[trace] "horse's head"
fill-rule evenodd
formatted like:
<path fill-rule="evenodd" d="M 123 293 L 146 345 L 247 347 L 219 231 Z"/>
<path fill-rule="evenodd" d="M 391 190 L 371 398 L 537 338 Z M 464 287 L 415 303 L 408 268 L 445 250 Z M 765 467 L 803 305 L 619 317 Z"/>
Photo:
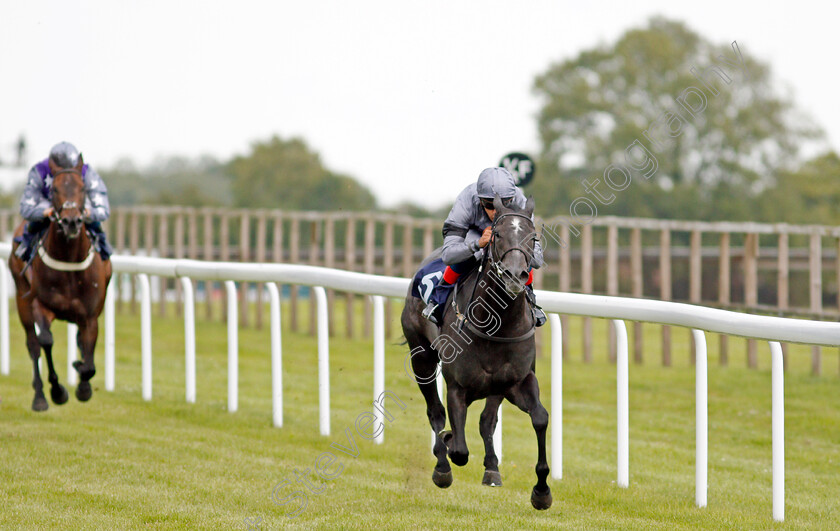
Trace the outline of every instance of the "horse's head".
<path fill-rule="evenodd" d="M 70 239 L 76 238 L 80 235 L 83 224 L 83 212 L 85 201 L 84 185 L 82 175 L 83 161 L 80 154 L 77 165 L 72 168 L 61 168 L 50 159 L 49 164 L 53 180 L 50 187 L 50 198 L 53 210 L 52 221 L 56 223 L 60 232 Z"/>
<path fill-rule="evenodd" d="M 528 198 L 524 209 L 520 209 L 513 205 L 506 207 L 497 194 L 494 200 L 495 212 L 493 223 L 493 238 L 491 244 L 488 248 L 489 255 L 488 259 L 491 268 L 503 281 L 506 289 L 512 296 L 516 297 L 523 291 L 529 276 L 530 263 L 534 254 L 535 244 L 539 237 L 531 218 L 534 208 L 534 201 L 532 197 Z"/>

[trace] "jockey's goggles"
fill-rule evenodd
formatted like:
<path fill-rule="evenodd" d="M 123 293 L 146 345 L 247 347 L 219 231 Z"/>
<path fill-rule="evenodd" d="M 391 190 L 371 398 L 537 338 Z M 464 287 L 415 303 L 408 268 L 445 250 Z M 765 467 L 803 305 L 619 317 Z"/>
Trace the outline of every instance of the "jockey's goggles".
<path fill-rule="evenodd" d="M 488 210 L 495 210 L 494 201 L 493 199 L 485 198 L 480 198 L 481 205 Z M 503 206 L 508 207 L 513 201 L 514 197 L 507 198 L 501 198 L 501 203 L 502 201 Z"/>

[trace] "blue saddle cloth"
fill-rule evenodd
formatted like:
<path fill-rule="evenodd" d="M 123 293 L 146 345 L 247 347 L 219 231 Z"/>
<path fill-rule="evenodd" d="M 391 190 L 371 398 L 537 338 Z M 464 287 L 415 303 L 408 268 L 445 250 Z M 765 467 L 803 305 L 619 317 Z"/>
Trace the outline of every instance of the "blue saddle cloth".
<path fill-rule="evenodd" d="M 428 303 L 429 298 L 434 288 L 440 281 L 447 266 L 441 259 L 435 259 L 424 266 L 417 272 L 413 280 L 411 288 L 411 295 L 421 299 L 426 303 Z"/>

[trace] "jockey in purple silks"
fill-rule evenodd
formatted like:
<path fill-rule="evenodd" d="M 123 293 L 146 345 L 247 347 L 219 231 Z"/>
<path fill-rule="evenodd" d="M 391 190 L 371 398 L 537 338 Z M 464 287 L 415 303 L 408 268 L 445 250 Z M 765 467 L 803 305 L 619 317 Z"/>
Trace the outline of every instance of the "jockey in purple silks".
<path fill-rule="evenodd" d="M 51 160 L 58 168 L 69 169 L 76 167 L 82 154 L 69 142 L 62 142 L 52 147 L 48 158 L 41 161 L 31 168 L 20 204 L 20 213 L 27 223 L 15 255 L 27 263 L 32 259 L 39 235 L 48 227 L 50 218 L 54 213 L 49 196 L 49 192 L 53 177 L 50 173 L 49 161 Z M 105 261 L 113 253 L 100 224 L 110 216 L 110 209 L 106 186 L 96 171 L 84 164 L 82 168 L 82 178 L 84 182 L 86 197 L 84 208 L 84 220 L 93 244 Z"/>
<path fill-rule="evenodd" d="M 512 175 L 506 168 L 495 167 L 482 170 L 476 183 L 467 186 L 458 196 L 443 226 L 443 234 L 444 240 L 441 258 L 447 267 L 440 281 L 429 296 L 429 302 L 421 315 L 435 323 L 440 324 L 445 303 L 457 279 L 464 273 L 468 272 L 480 262 L 491 237 L 491 227 L 495 215 L 494 198 L 497 194 L 505 206 L 512 204 L 519 208 L 525 208 L 526 198 L 523 193 L 516 185 Z M 533 276 L 530 270 L 525 292 L 533 311 L 537 326 L 542 326 L 546 320 L 545 313 L 536 305 L 532 284 Z M 531 268 L 540 268 L 543 264 L 543 253 L 538 240 L 530 264 Z"/>

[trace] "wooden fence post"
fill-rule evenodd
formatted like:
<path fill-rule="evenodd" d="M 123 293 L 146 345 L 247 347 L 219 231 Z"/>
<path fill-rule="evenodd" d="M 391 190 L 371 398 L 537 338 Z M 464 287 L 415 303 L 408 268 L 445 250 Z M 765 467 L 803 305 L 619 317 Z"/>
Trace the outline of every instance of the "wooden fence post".
<path fill-rule="evenodd" d="M 632 296 L 636 298 L 643 298 L 643 267 L 642 240 L 641 229 L 635 226 L 631 233 L 631 260 Z M 638 321 L 634 321 L 634 362 L 638 364 L 643 364 L 643 328 L 642 323 Z"/>
<path fill-rule="evenodd" d="M 300 263 L 300 219 L 298 214 L 294 213 L 291 218 L 289 239 L 290 241 L 290 263 L 295 264 Z M 290 302 L 291 312 L 290 327 L 292 332 L 298 332 L 298 286 L 292 284 L 290 294 Z"/>
<path fill-rule="evenodd" d="M 375 274 L 375 220 L 373 216 L 368 216 L 366 220 L 365 229 L 364 272 L 370 274 Z M 364 337 L 371 337 L 371 303 L 369 297 L 364 297 Z"/>
<path fill-rule="evenodd" d="M 731 278 L 730 246 L 730 233 L 721 231 L 719 243 L 719 264 L 718 287 L 718 300 L 722 307 L 726 307 L 730 304 Z M 719 364 L 725 367 L 728 363 L 728 336 L 724 334 L 719 334 Z"/>
<path fill-rule="evenodd" d="M 319 265 L 320 257 L 320 222 L 313 218 L 310 222 L 310 240 L 308 250 L 309 264 L 313 266 Z M 317 301 L 312 287 L 309 287 L 309 335 L 315 338 L 317 329 Z"/>
<path fill-rule="evenodd" d="M 266 260 L 266 242 L 267 234 L 268 214 L 265 210 L 261 210 L 257 214 L 256 249 L 256 261 L 263 264 Z M 264 298 L 263 294 L 265 283 L 256 283 L 256 326 L 258 330 L 263 330 Z"/>
<path fill-rule="evenodd" d="M 582 245 L 581 260 L 582 282 L 582 292 L 586 294 L 591 294 L 593 289 L 593 271 L 592 273 L 593 262 L 592 226 L 587 224 L 582 227 Z M 583 317 L 583 333 L 584 363 L 592 363 L 592 317 Z"/>
<path fill-rule="evenodd" d="M 169 249 L 168 220 L 168 212 L 165 210 L 159 210 L 158 240 L 158 253 L 161 258 L 167 258 Z M 166 295 L 168 284 L 168 278 L 160 276 L 159 279 L 159 315 L 163 318 L 166 314 Z"/>
<path fill-rule="evenodd" d="M 757 262 L 759 251 L 758 233 L 748 233 L 745 238 L 744 261 L 744 287 L 745 291 L 744 296 L 745 304 L 748 310 L 754 309 L 757 304 Z M 747 357 L 748 367 L 753 368 L 757 368 L 757 342 L 753 339 L 747 339 Z"/>
<path fill-rule="evenodd" d="M 394 272 L 394 220 L 388 219 L 385 223 L 383 248 L 384 252 L 383 263 L 383 272 L 385 276 L 393 276 Z M 393 337 L 392 314 L 392 299 L 387 297 L 385 307 L 385 335 L 389 338 Z"/>
<path fill-rule="evenodd" d="M 562 242 L 566 242 L 566 246 L 559 249 L 559 266 L 560 270 L 559 275 L 559 289 L 563 292 L 571 292 L 571 247 L 570 232 L 566 223 L 561 224 L 560 238 Z M 566 361 L 570 359 L 569 352 L 570 347 L 569 334 L 569 318 L 566 314 L 561 317 L 562 340 L 563 360 Z"/>
<path fill-rule="evenodd" d="M 124 209 L 115 209 L 116 213 L 116 230 L 114 236 L 114 251 L 120 254 L 125 254 L 127 250 L 126 245 L 126 213 Z M 117 307 L 119 312 L 123 312 L 124 308 L 124 304 L 121 279 L 120 275 L 116 274 L 114 277 L 118 290 Z"/>
<path fill-rule="evenodd" d="M 619 287 L 618 268 L 618 241 L 619 237 L 618 228 L 615 223 L 610 223 L 607 227 L 607 248 L 606 271 L 607 277 L 606 281 L 607 289 L 607 294 L 611 296 L 617 296 Z M 608 354 L 610 363 L 615 363 L 616 359 L 616 336 L 614 327 L 607 325 L 609 339 Z"/>
<path fill-rule="evenodd" d="M 239 263 L 246 263 L 250 261 L 250 214 L 247 210 L 243 210 L 240 215 L 239 254 Z M 245 327 L 249 326 L 249 315 L 250 305 L 248 300 L 249 282 L 242 281 L 239 286 L 239 296 L 240 302 L 239 306 L 240 314 L 240 322 L 241 326 Z"/>
<path fill-rule="evenodd" d="M 208 208 L 203 209 L 203 237 L 204 247 L 203 252 L 204 260 L 211 261 L 214 259 L 214 230 L 213 226 L 214 216 L 212 209 Z M 208 321 L 212 320 L 213 312 L 213 305 L 214 283 L 210 281 L 205 281 L 205 301 L 206 317 Z"/>
<path fill-rule="evenodd" d="M 671 270 L 670 229 L 662 228 L 660 235 L 660 298 L 665 301 L 670 301 L 672 296 L 671 277 Z M 671 330 L 669 325 L 662 325 L 662 365 L 666 367 L 671 366 Z"/>
<path fill-rule="evenodd" d="M 810 233 L 809 244 L 809 268 L 810 290 L 810 311 L 815 314 L 820 314 L 822 311 L 822 259 L 821 236 L 818 232 Z M 819 375 L 821 372 L 821 347 L 817 346 L 812 346 L 812 375 Z"/>
<path fill-rule="evenodd" d="M 130 241 L 130 251 L 132 255 L 137 255 L 139 248 L 139 233 L 140 235 L 139 222 L 140 214 L 136 208 L 133 208 L 131 212 Z M 135 280 L 134 275 L 130 275 L 130 308 L 132 315 L 135 315 L 137 309 L 135 287 Z"/>
<path fill-rule="evenodd" d="M 691 231 L 690 238 L 689 277 L 689 302 L 700 305 L 702 297 L 702 232 L 696 229 Z M 687 330 L 689 338 L 690 347 L 689 357 L 690 365 L 694 366 L 696 363 L 696 348 L 692 330 Z"/>
<path fill-rule="evenodd" d="M 788 310 L 789 304 L 789 237 L 787 232 L 780 232 L 778 236 L 778 249 L 777 264 L 778 268 L 777 279 L 777 307 L 782 311 Z M 788 364 L 787 347 L 787 343 L 782 343 L 783 355 L 783 365 L 786 370 Z"/>
<path fill-rule="evenodd" d="M 178 259 L 184 258 L 184 233 L 185 229 L 184 225 L 185 221 L 185 217 L 183 212 L 179 212 L 175 214 L 174 249 L 175 258 Z M 176 297 L 175 296 L 176 314 L 178 317 L 182 317 L 182 301 L 181 292 L 182 288 L 180 282 L 174 282 Z"/>
<path fill-rule="evenodd" d="M 328 268 L 335 268 L 335 217 L 332 215 L 326 215 L 324 219 L 324 266 Z M 334 316 L 335 298 L 335 291 L 331 289 L 327 290 L 328 314 L 328 332 L 331 337 L 335 336 Z"/>
<path fill-rule="evenodd" d="M 348 271 L 355 271 L 355 256 L 356 252 L 355 247 L 356 240 L 355 225 L 355 217 L 348 217 L 345 236 L 345 269 Z M 354 334 L 354 307 L 355 295 L 351 292 L 346 292 L 346 299 L 347 308 L 346 313 L 346 334 L 347 338 L 353 338 Z"/>

